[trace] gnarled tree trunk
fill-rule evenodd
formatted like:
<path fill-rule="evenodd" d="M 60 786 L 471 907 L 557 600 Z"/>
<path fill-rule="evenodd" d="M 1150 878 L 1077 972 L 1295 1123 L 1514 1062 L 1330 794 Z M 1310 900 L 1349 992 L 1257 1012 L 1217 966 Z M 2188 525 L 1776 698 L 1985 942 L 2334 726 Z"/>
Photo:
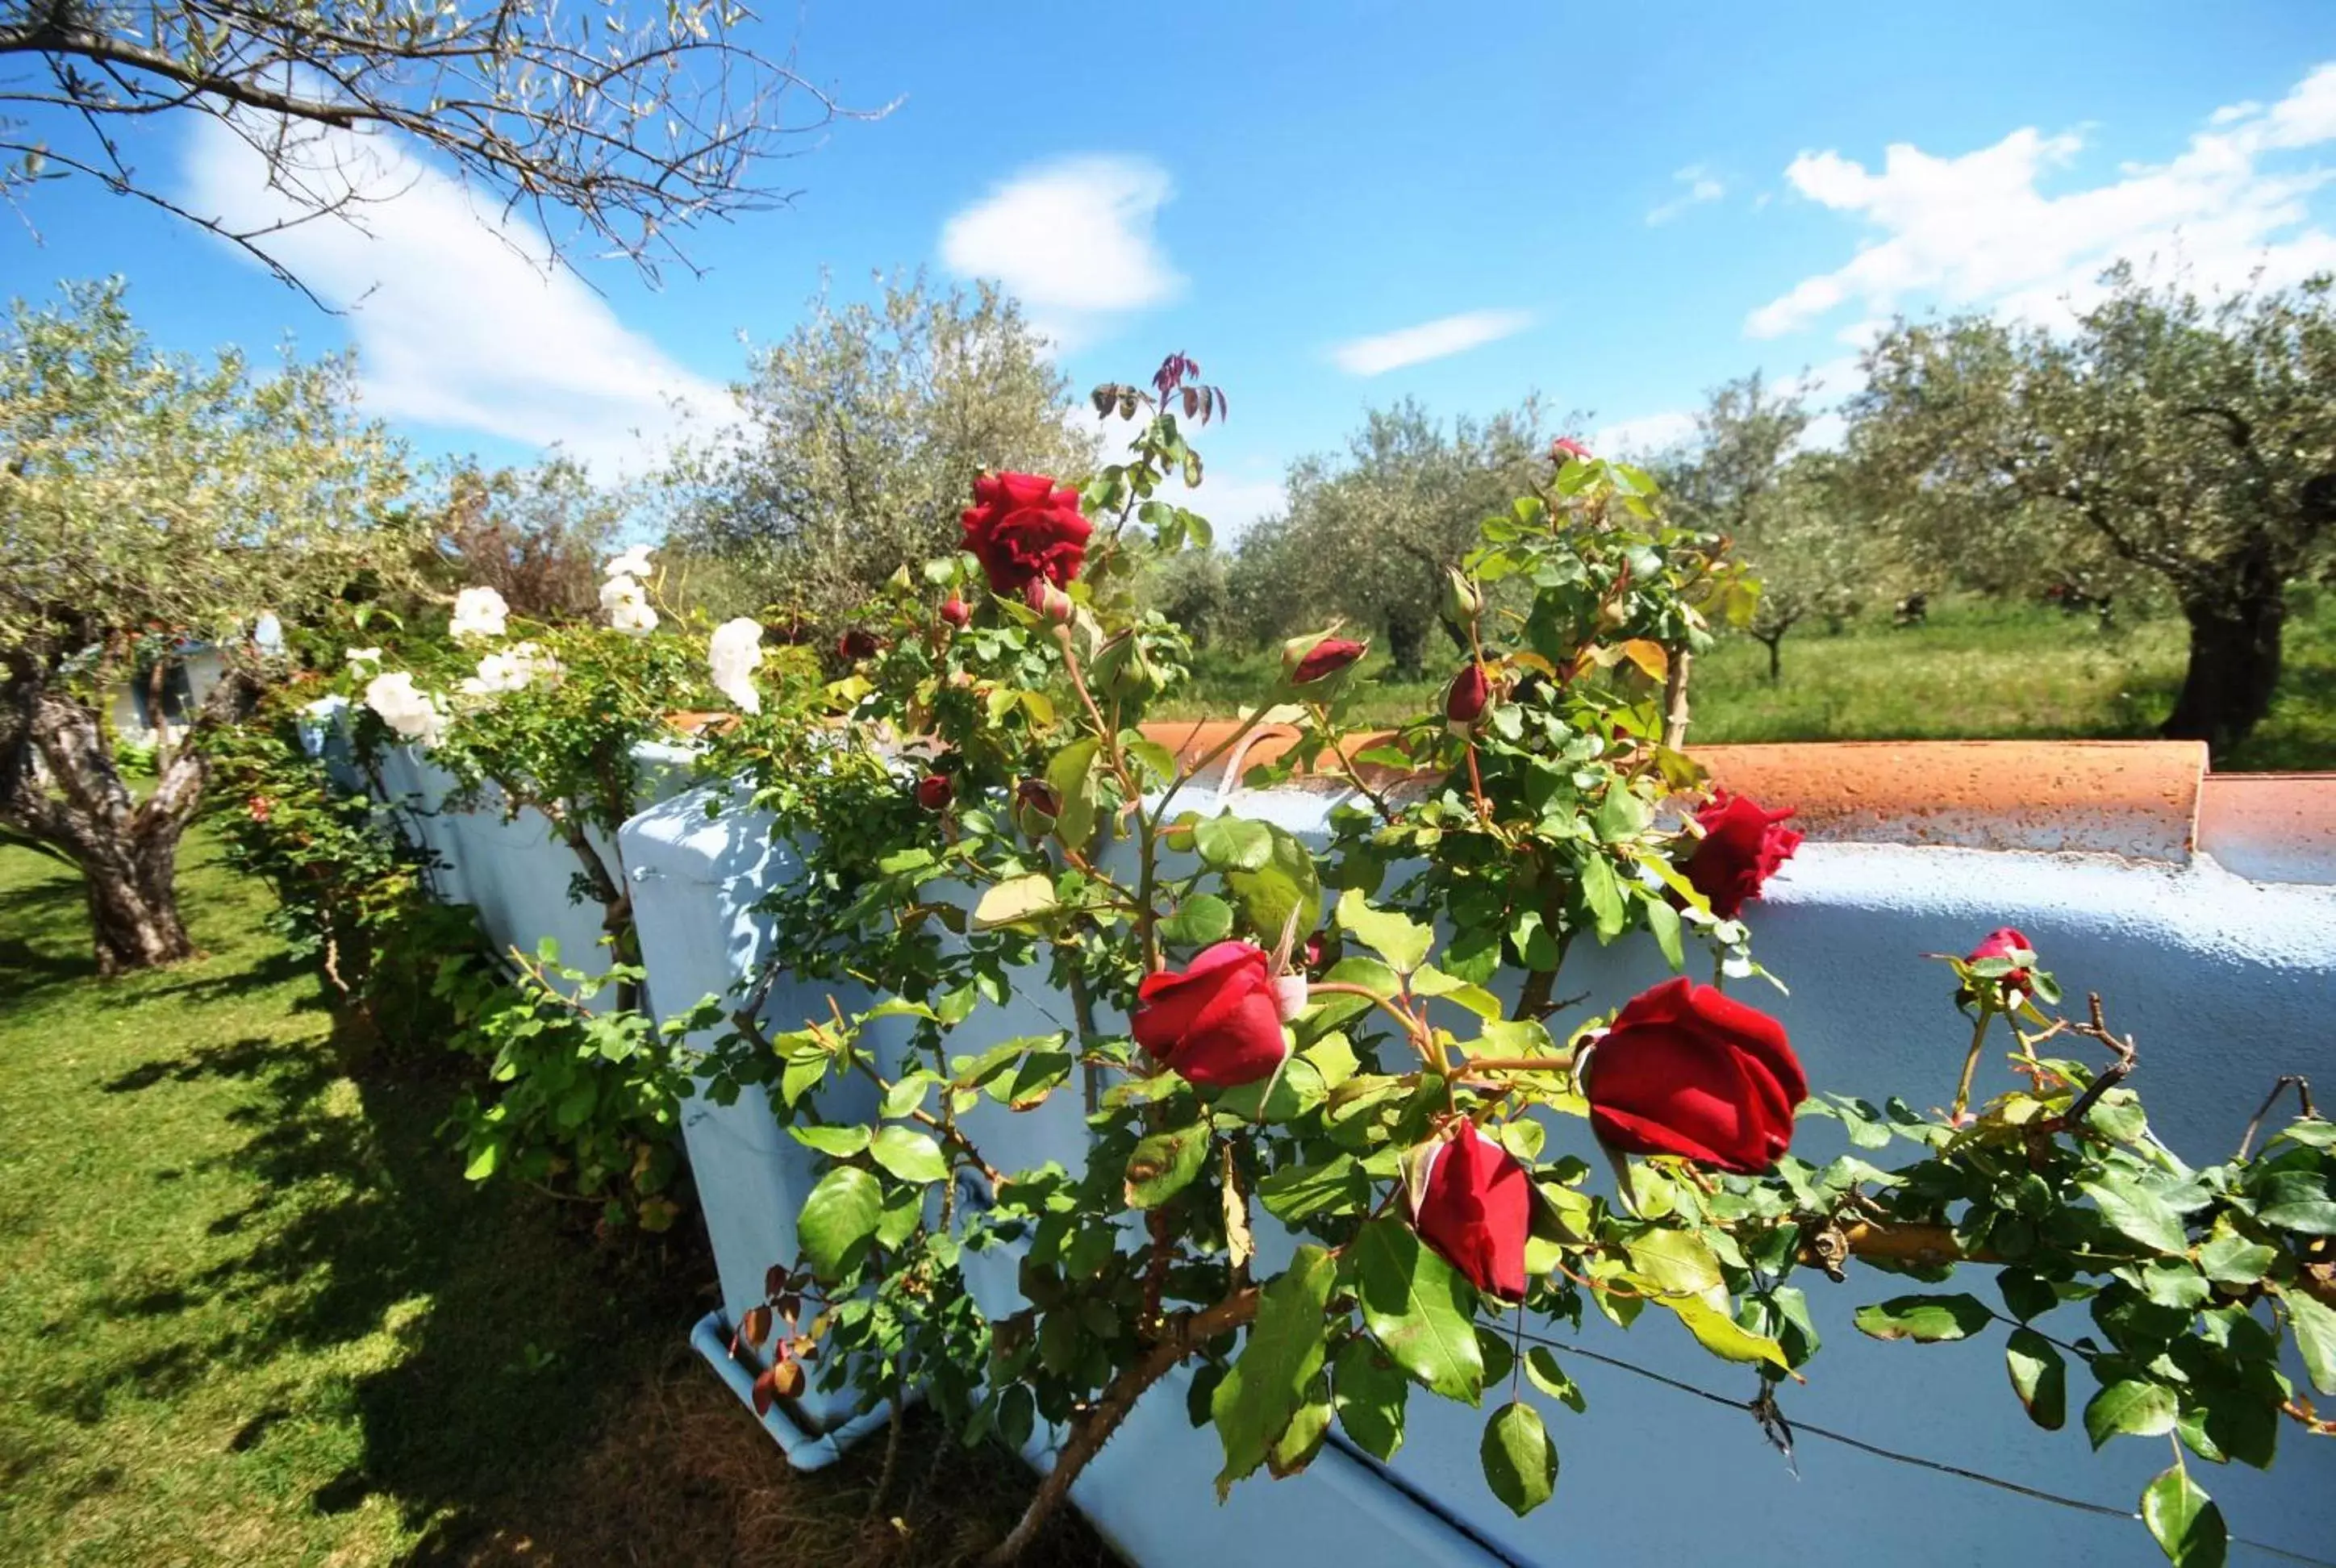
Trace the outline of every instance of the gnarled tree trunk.
<path fill-rule="evenodd" d="M 2243 561 L 2223 592 L 2185 596 L 2185 611 L 2190 628 L 2188 658 L 2182 687 L 2162 731 L 2167 738 L 2204 739 L 2217 756 L 2245 737 L 2267 713 L 2282 670 L 2285 602 L 2282 584 L 2265 563 Z"/>
<path fill-rule="evenodd" d="M 52 671 L 22 657 L 9 663 L 7 686 L 0 691 L 0 824 L 58 852 L 80 868 L 86 881 L 98 969 L 106 976 L 176 961 L 194 950 L 175 902 L 176 852 L 210 770 L 200 739 L 208 730 L 238 717 L 258 692 L 257 679 L 233 667 L 221 676 L 143 802 L 133 798 L 117 771 L 104 729 L 93 709 L 52 685 Z"/>

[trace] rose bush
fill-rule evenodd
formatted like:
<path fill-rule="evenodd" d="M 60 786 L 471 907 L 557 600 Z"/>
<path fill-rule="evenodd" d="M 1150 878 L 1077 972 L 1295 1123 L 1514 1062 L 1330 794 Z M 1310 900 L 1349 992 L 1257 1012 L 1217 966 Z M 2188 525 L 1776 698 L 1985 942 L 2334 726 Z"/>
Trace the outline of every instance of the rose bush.
<path fill-rule="evenodd" d="M 1934 1115 L 1812 1096 L 1784 1031 L 1728 986 L 1761 979 L 1742 911 L 1799 841 L 1785 811 L 1716 793 L 1662 731 L 1676 672 L 1756 596 L 1716 539 L 1669 524 L 1647 475 L 1572 447 L 1456 566 L 1441 607 L 1470 656 L 1430 714 L 1369 745 L 1341 716 L 1362 645 L 1328 631 L 1290 642 L 1279 699 L 1179 752 L 1144 712 L 1183 677 L 1176 628 L 1131 613 L 1125 586 L 1142 560 L 1207 535 L 1158 489 L 1200 469 L 1173 410 L 1222 407 L 1180 355 L 1153 385 L 1099 387 L 1095 403 L 1136 422 L 1131 457 L 1076 483 L 983 482 L 962 554 L 905 570 L 870 613 L 871 643 L 829 693 L 849 725 L 817 778 L 788 766 L 751 720 L 715 742 L 796 842 L 818 842 L 813 873 L 766 898 L 775 955 L 795 981 L 874 985 L 880 999 L 772 1033 L 756 1008 L 777 969 L 752 977 L 712 1071 L 715 1094 L 760 1083 L 821 1168 L 738 1353 L 764 1359 L 767 1398 L 808 1381 L 898 1407 L 915 1390 L 970 1437 L 1058 1427 L 1054 1469 L 992 1561 L 1010 1561 L 1132 1407 L 1173 1366 L 1193 1368 L 1190 1412 L 1223 1446 L 1219 1485 L 1303 1469 L 1334 1427 L 1372 1455 L 1394 1453 L 1411 1397 L 1478 1400 L 1509 1365 L 1578 1409 L 1561 1340 L 1514 1359 L 1506 1339 L 1526 1321 L 1664 1320 L 1772 1385 L 1800 1373 L 1818 1349 L 1797 1271 L 1844 1277 L 1853 1259 L 1933 1279 L 1959 1258 L 1996 1265 L 2018 1311 L 2068 1290 L 2189 1304 L 2175 1315 L 2110 1311 L 2094 1435 L 2166 1430 L 2124 1385 L 2142 1381 L 2211 1459 L 2207 1418 L 2276 1427 L 2287 1401 L 2275 1365 L 2282 1334 L 2336 1383 L 2336 1309 L 2312 1219 L 2248 1195 L 2330 1176 L 2328 1123 L 2298 1121 L 2266 1173 L 2242 1161 L 2197 1188 L 2152 1143 L 2120 1071 L 2040 1051 L 2096 1027 L 2037 1010 L 2058 993 L 2031 953 L 1953 959 L 1980 1027 L 2012 1025 L 2017 1088 Z M 1188 794 L 1226 767 L 1257 785 L 1318 773 L 1343 792 L 1326 847 Z M 1611 1014 L 1581 1015 L 1555 986 L 1570 950 L 1637 937 L 1682 973 Z M 1082 1166 L 1017 1168 L 968 1130 L 977 1105 L 1029 1111 L 1075 1092 L 1089 1134 Z M 1489 1415 L 1486 1483 L 1521 1514 L 1552 1495 L 1556 1453 L 1537 1407 L 1511 1399 Z M 1962 1338 L 1967 1298 L 1922 1293 L 1864 1308 L 1858 1326 L 1883 1339 Z M 1045 508 L 1059 571 L 1024 553 L 997 570 L 987 528 L 1018 506 Z M 998 1039 L 993 1011 L 1032 982 L 1071 998 L 1059 1031 Z M 1024 1304 L 991 1322 L 970 1306 L 965 1261 L 1006 1250 Z M 2200 1295 L 2206 1241 L 2250 1248 L 2239 1296 Z M 946 762 L 941 809 L 921 804 L 898 737 Z M 828 1085 L 871 1080 L 879 1114 L 832 1125 Z M 1840 1122 L 1853 1151 L 1813 1156 L 1796 1144 L 1796 1115 Z M 2021 1317 L 2010 1350 L 2017 1389 L 2046 1357 Z M 2033 989 L 2021 1003 L 1972 989 L 2017 967 Z M 1601 1148 L 1629 1169 L 1612 1198 L 1595 1184 Z M 1894 1172 L 1862 1156 L 1893 1144 L 1913 1151 Z M 1685 978 L 1699 947 L 1716 984 Z M 2180 1464 L 2154 1486 L 2194 1487 Z"/>
<path fill-rule="evenodd" d="M 2336 1128 L 2306 1112 L 2255 1154 L 2194 1169 L 2156 1142 L 2126 1077 L 2135 1052 L 2100 1021 L 2054 1016 L 2055 981 L 2016 930 L 1948 959 L 1974 1030 L 1952 1108 L 1932 1113 L 1811 1094 L 1785 1032 L 1731 987 L 1762 979 L 1743 911 L 1798 842 L 1783 812 L 1718 794 L 1663 728 L 1685 663 L 1757 598 L 1719 540 L 1669 522 L 1649 476 L 1570 444 L 1449 575 L 1440 607 L 1468 657 L 1431 712 L 1369 743 L 1344 717 L 1365 648 L 1330 628 L 1290 643 L 1277 698 L 1200 741 L 1144 721 L 1185 677 L 1181 630 L 1130 606 L 1144 562 L 1210 535 L 1163 488 L 1202 477 L 1180 421 L 1222 414 L 1224 399 L 1179 355 L 1151 383 L 1096 390 L 1136 431 L 1127 458 L 1079 479 L 984 475 L 957 555 L 905 566 L 838 647 L 832 681 L 748 663 L 741 630 L 712 668 L 648 604 L 647 557 L 612 562 L 608 630 L 535 637 L 560 676 L 462 691 L 475 649 L 384 690 L 384 704 L 462 775 L 576 823 L 628 810 L 634 785 L 607 717 L 720 687 L 738 712 L 701 734 L 702 767 L 750 780 L 780 833 L 814 848 L 809 873 L 766 896 L 774 959 L 734 999 L 731 1034 L 695 1071 L 717 1099 L 759 1086 L 818 1172 L 761 1304 L 736 1326 L 763 1405 L 815 1384 L 899 1410 L 914 1392 L 968 1440 L 1058 1427 L 1054 1468 L 992 1561 L 1011 1560 L 1134 1407 L 1174 1367 L 1192 1368 L 1190 1413 L 1222 1446 L 1219 1485 L 1305 1469 L 1333 1430 L 1382 1460 L 1400 1447 L 1412 1398 L 1479 1402 L 1505 1378 L 1582 1409 L 1560 1339 L 1515 1354 L 1527 1324 L 1666 1324 L 1760 1379 L 1765 1408 L 1819 1349 L 1801 1280 L 1863 1264 L 1935 1283 L 1958 1262 L 1998 1269 L 2013 1390 L 2039 1426 L 2063 1424 L 2072 1355 L 2096 1380 L 2088 1433 L 2167 1437 L 2181 1446 L 2141 1509 L 2169 1556 L 2211 1562 L 2223 1527 L 2179 1455 L 2267 1465 L 2282 1423 L 2322 1429 L 2280 1366 L 2292 1345 L 2316 1388 L 2336 1389 Z M 495 1043 L 530 1090 L 510 1097 L 496 1159 L 526 1169 L 594 1053 L 623 1063 L 614 1099 L 676 1074 L 629 1004 L 589 1038 L 563 1024 L 548 968 Z M 1538 1407 L 1512 1397 L 1489 1414 L 1482 1450 L 1486 1485 L 1520 1514 L 1552 1495 L 1557 1454 Z M 978 1137 L 980 1106 L 1030 1113 L 1067 1093 L 1088 1134 L 1079 1166 L 1016 1164 Z M 1677 975 L 1609 1014 L 1558 992 L 1570 951 L 1644 939 Z M 1857 1327 L 1881 1339 L 1962 1339 L 2003 1318 L 1968 1295 L 1924 1290 L 1862 1307 Z M 1338 791 L 1326 843 L 1241 814 L 1233 789 L 1299 778 Z M 1069 999 L 1056 1028 L 1000 1039 L 999 1010 L 1028 987 Z M 764 1017 L 779 969 L 836 989 L 810 1019 Z M 978 1257 L 1007 1264 L 1020 1304 L 986 1320 L 966 1270 Z M 2066 1299 L 2089 1300 L 2099 1337 L 2048 1340 L 2030 1320 Z M 2008 1087 L 1971 1104 L 1995 1027 L 2010 1034 Z M 579 855 L 582 891 L 622 916 L 622 887 Z M 622 1139 L 576 1149 L 619 1188 Z M 1835 1121 L 1850 1148 L 1815 1151 L 1796 1119 Z M 842 1081 L 862 1084 L 872 1115 L 841 1115 Z M 673 1102 L 656 1091 L 629 1102 L 654 1129 Z"/>

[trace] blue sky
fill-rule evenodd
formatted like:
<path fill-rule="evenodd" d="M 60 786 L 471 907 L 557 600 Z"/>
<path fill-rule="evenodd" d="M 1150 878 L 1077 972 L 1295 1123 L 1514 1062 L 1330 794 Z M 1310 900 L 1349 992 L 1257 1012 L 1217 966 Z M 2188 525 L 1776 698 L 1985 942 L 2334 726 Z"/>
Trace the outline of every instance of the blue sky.
<path fill-rule="evenodd" d="M 1000 277 L 1055 334 L 1073 383 L 1144 378 L 1165 350 L 1188 351 L 1231 393 L 1233 419 L 1202 443 L 1213 475 L 1200 501 L 1234 524 L 1271 505 L 1290 457 L 1338 443 L 1367 406 L 1416 394 L 1439 413 L 1489 413 L 1534 390 L 1611 446 L 1673 435 L 1707 385 L 1750 369 L 1815 370 L 1837 395 L 1861 337 L 1893 311 L 1967 307 L 2048 318 L 2110 258 L 2178 254 L 2207 283 L 2336 267 L 2335 204 L 2336 6 L 2315 0 L 2195 4 L 1608 5 L 850 4 L 812 0 L 788 23 L 804 73 L 848 103 L 898 106 L 881 121 L 842 124 L 780 172 L 802 191 L 793 207 L 701 231 L 686 243 L 706 277 L 669 269 L 662 289 L 612 263 L 548 282 L 478 224 L 448 182 L 429 178 L 373 214 L 371 236 L 311 227 L 283 245 L 283 256 L 349 314 L 326 316 L 218 241 L 83 183 L 44 186 L 0 248 L 8 293 L 42 296 L 61 278 L 124 273 L 139 318 L 171 347 L 358 346 L 373 405 L 429 453 L 472 450 L 508 462 L 557 435 L 613 469 L 669 426 L 669 398 L 714 414 L 752 339 L 780 336 L 819 287 L 861 294 L 876 268 Z M 237 213 L 265 209 L 253 169 L 184 122 L 132 147 L 141 169 L 190 205 Z"/>

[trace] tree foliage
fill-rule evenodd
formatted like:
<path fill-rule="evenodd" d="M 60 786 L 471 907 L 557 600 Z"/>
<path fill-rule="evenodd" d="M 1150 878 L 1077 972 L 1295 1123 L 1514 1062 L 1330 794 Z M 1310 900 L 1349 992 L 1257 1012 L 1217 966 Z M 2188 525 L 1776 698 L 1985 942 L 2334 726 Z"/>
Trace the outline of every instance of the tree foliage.
<path fill-rule="evenodd" d="M 397 577 L 415 546 L 409 523 L 389 507 L 406 483 L 401 449 L 355 414 L 352 367 L 346 360 L 297 361 L 263 380 L 231 349 L 207 364 L 154 352 L 130 320 L 118 283 L 71 288 L 60 307 L 15 307 L 0 365 L 0 824 L 67 856 L 88 875 L 102 967 L 111 969 L 182 956 L 188 949 L 170 889 L 174 849 L 208 773 L 202 747 L 187 745 L 168 760 L 151 794 L 134 801 L 115 770 L 103 713 L 111 690 L 151 636 L 214 642 L 235 661 L 194 726 L 199 736 L 249 694 L 250 637 L 264 611 L 287 621 L 316 615 L 355 577 Z"/>
<path fill-rule="evenodd" d="M 1016 305 L 989 286 L 939 290 L 920 278 L 887 280 L 877 300 L 838 307 L 823 297 L 788 338 L 752 355 L 746 380 L 733 388 L 742 419 L 739 429 L 679 455 L 667 479 L 673 507 L 671 543 L 692 561 L 688 591 L 722 612 L 774 607 L 827 623 L 842 619 L 900 566 L 953 548 L 972 477 L 986 468 L 1075 474 L 1087 470 L 1096 454 L 1061 376 Z"/>
<path fill-rule="evenodd" d="M 1443 576 L 1477 541 L 1477 525 L 1530 482 L 1547 442 L 1539 404 L 1530 401 L 1482 423 L 1463 417 L 1446 426 L 1413 401 L 1371 412 L 1343 453 L 1312 455 L 1291 464 L 1287 511 L 1253 527 L 1243 538 L 1230 591 L 1255 636 L 1270 638 L 1338 615 L 1382 637 L 1399 670 L 1415 677 L 1423 667 Z"/>
<path fill-rule="evenodd" d="M 662 259 L 682 259 L 675 231 L 784 200 L 762 173 L 764 163 L 842 112 L 832 100 L 749 42 L 753 14 L 727 0 L 684 0 L 630 12 L 610 0 L 562 8 L 548 0 L 172 0 L 136 6 L 60 0 L 10 5 L 0 27 L 0 148 L 17 161 L 0 170 L 0 190 L 19 199 L 42 179 L 79 174 L 156 205 L 239 244 L 292 282 L 268 246 L 285 220 L 246 223 L 182 207 L 136 162 L 135 130 L 156 118 L 207 117 L 255 150 L 296 221 L 351 216 L 400 190 L 362 137 L 379 132 L 425 151 L 500 207 L 521 209 L 562 256 L 579 245 L 624 255 L 652 273 Z"/>
<path fill-rule="evenodd" d="M 2082 562 L 2105 555 L 2164 582 L 2191 624 L 2190 664 L 2166 734 L 2229 745 L 2263 717 L 2280 671 L 2286 587 L 2327 558 L 2336 511 L 2336 307 L 2324 278 L 2296 289 L 2205 300 L 2178 286 L 2149 287 L 2122 268 L 2110 274 L 2111 293 L 2063 333 L 1968 316 L 1938 324 L 1900 322 L 1865 355 L 1869 383 L 1850 403 L 1852 453 L 1889 498 L 1893 525 L 1934 553 L 1985 567 L 2004 580 L 2041 583 L 2067 558 Z"/>
<path fill-rule="evenodd" d="M 595 485 L 589 474 L 574 460 L 556 455 L 527 469 L 484 470 L 472 463 L 459 464 L 446 477 L 445 496 L 430 541 L 432 575 L 453 585 L 495 588 L 512 613 L 537 620 L 573 619 L 598 612 L 602 560 L 610 551 L 628 508 L 627 497 Z"/>
<path fill-rule="evenodd" d="M 1811 421 L 1806 384 L 1774 389 L 1757 373 L 1711 390 L 1691 441 L 1657 463 L 1677 513 L 1700 527 L 1729 537 L 1759 581 L 1759 596 L 1744 630 L 1768 648 L 1771 680 L 1781 675 L 1781 644 L 1792 628 L 1816 618 L 1836 628 L 1859 609 L 1885 568 L 1887 552 L 1862 514 L 1855 472 L 1833 453 L 1803 449 Z"/>

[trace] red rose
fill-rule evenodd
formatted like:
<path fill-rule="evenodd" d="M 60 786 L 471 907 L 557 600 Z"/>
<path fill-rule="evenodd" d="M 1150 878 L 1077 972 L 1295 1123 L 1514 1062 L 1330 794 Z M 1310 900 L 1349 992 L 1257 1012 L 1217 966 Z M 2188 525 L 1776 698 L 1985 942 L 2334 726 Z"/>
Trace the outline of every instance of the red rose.
<path fill-rule="evenodd" d="M 1802 843 L 1803 834 L 1779 825 L 1794 814 L 1794 811 L 1767 812 L 1747 798 L 1722 790 L 1715 790 L 1711 802 L 1696 814 L 1705 834 L 1680 869 L 1691 885 L 1705 895 L 1714 913 L 1723 919 L 1736 919 L 1747 901 L 1760 894 L 1763 884 Z"/>
<path fill-rule="evenodd" d="M 848 663 L 874 657 L 881 649 L 881 643 L 875 634 L 864 628 L 852 628 L 842 633 L 838 638 L 836 650 L 840 657 Z"/>
<path fill-rule="evenodd" d="M 1447 726 L 1456 734 L 1464 734 L 1473 729 L 1489 706 L 1492 695 L 1491 682 L 1483 666 L 1473 660 L 1447 686 L 1444 706 Z"/>
<path fill-rule="evenodd" d="M 1663 982 L 1630 1001 L 1591 1050 L 1582 1086 L 1595 1135 L 1610 1148 L 1645 1154 L 1674 1154 L 1737 1174 L 1767 1170 L 1790 1146 L 1796 1106 L 1808 1095 L 1806 1078 L 1781 1023 L 1716 989 L 1680 977 Z"/>
<path fill-rule="evenodd" d="M 1190 1082 L 1205 1086 L 1231 1087 L 1267 1079 L 1280 1068 L 1287 1054 L 1280 1009 L 1267 953 L 1251 941 L 1222 941 L 1201 951 L 1183 973 L 1162 971 L 1142 980 L 1131 1026 L 1135 1039 L 1147 1052 Z"/>
<path fill-rule="evenodd" d="M 975 505 L 962 511 L 963 544 L 981 563 L 995 593 L 1013 595 L 1038 578 L 1061 586 L 1078 576 L 1092 526 L 1080 512 L 1077 491 L 1060 487 L 1049 476 L 1003 472 L 978 476 L 974 482 Z"/>
<path fill-rule="evenodd" d="M 1986 959 L 2005 958 L 2022 951 L 2033 956 L 2034 950 L 2027 938 L 2017 928 L 2004 927 L 1990 932 L 1985 940 L 1967 956 L 1967 961 L 1977 962 Z M 2031 988 L 2031 978 L 2028 968 L 2019 968 L 2007 972 L 2000 979 L 2000 985 L 2008 991 L 2025 993 Z"/>
<path fill-rule="evenodd" d="M 939 614 L 941 620 L 954 628 L 962 628 L 970 623 L 971 612 L 961 597 L 953 595 L 941 605 Z"/>
<path fill-rule="evenodd" d="M 1416 1172 L 1407 1190 L 1415 1198 L 1413 1222 L 1421 1238 L 1481 1290 L 1514 1302 L 1526 1296 L 1524 1254 L 1533 1196 L 1525 1169 L 1503 1147 L 1474 1126 L 1456 1138 L 1439 1142 L 1414 1154 L 1426 1164 L 1424 1174 Z"/>
<path fill-rule="evenodd" d="M 918 803 L 927 811 L 939 812 L 947 808 L 953 797 L 954 786 L 949 775 L 932 772 L 920 778 L 916 786 L 915 793 Z"/>
<path fill-rule="evenodd" d="M 1288 658 L 1287 670 L 1291 684 L 1299 686 L 1309 685 L 1348 668 L 1362 657 L 1368 651 L 1368 644 L 1335 637 L 1323 637 L 1302 653 Z"/>

